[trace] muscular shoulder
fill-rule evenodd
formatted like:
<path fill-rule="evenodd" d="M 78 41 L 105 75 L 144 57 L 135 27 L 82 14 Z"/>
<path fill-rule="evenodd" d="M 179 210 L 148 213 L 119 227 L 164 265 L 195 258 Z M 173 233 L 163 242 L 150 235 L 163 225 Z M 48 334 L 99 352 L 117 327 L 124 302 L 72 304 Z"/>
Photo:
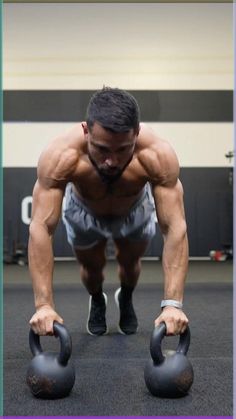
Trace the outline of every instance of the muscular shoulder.
<path fill-rule="evenodd" d="M 83 145 L 83 137 L 79 125 L 78 125 L 68 132 L 63 134 L 52 140 L 49 144 L 43 151 L 40 156 L 38 164 L 38 177 L 41 183 L 48 187 L 58 186 L 58 187 L 68 182 L 73 176 L 73 174 L 77 167 L 82 153 Z"/>
<path fill-rule="evenodd" d="M 179 163 L 175 152 L 171 145 L 167 141 L 162 139 L 157 136 L 155 132 L 144 124 L 142 124 L 139 136 L 140 146 L 138 154 L 138 158 L 140 163 L 144 169 L 150 182 L 154 184 L 160 184 L 170 186 L 175 184 L 179 175 Z"/>

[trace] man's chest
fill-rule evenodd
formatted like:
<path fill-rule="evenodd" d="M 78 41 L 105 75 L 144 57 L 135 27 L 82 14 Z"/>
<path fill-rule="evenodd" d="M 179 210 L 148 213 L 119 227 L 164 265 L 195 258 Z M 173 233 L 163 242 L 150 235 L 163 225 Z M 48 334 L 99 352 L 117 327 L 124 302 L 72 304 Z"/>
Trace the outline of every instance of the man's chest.
<path fill-rule="evenodd" d="M 73 180 L 75 187 L 80 195 L 86 199 L 93 200 L 99 200 L 117 198 L 129 198 L 138 195 L 141 190 L 147 181 L 147 177 L 137 161 L 132 161 L 129 165 L 115 182 L 108 182 L 104 181 L 91 164 L 87 164 L 81 165 L 80 170 L 78 170 Z"/>

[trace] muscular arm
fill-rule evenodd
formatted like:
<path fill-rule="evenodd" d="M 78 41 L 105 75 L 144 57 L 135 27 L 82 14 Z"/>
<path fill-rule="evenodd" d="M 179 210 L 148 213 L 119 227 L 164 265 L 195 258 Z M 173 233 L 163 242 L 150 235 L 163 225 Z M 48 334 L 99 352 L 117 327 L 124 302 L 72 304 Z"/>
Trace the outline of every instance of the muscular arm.
<path fill-rule="evenodd" d="M 44 305 L 48 305 L 54 307 L 52 287 L 53 267 L 53 259 L 52 238 L 60 216 L 63 196 L 63 189 L 49 187 L 44 184 L 47 182 L 38 180 L 34 188 L 33 195 L 32 220 L 30 225 L 29 248 L 29 266 L 33 284 L 35 304 L 36 309 L 37 309 Z"/>
<path fill-rule="evenodd" d="M 53 239 L 53 235 L 60 217 L 65 186 L 71 176 L 71 172 L 76 165 L 78 158 L 76 150 L 64 146 L 63 141 L 53 142 L 42 154 L 39 161 L 38 170 L 38 179 L 35 185 L 33 193 L 32 218 L 30 226 L 29 246 L 28 250 L 29 256 L 29 267 L 33 285 L 36 312 L 33 316 L 30 321 L 31 326 L 35 332 L 41 335 L 53 333 L 53 321 L 63 322 L 62 318 L 58 315 L 54 309 L 53 292 L 53 272 L 54 260 L 52 243 Z"/>
<path fill-rule="evenodd" d="M 179 180 L 177 180 L 176 184 L 169 186 L 153 186 L 153 194 L 155 199 L 158 221 L 163 235 L 164 245 L 162 259 L 165 283 L 164 281 L 164 299 L 170 299 L 182 302 L 184 293 L 184 285 L 187 273 L 188 265 L 188 244 L 187 233 L 183 202 L 183 191 L 182 186 Z"/>
<path fill-rule="evenodd" d="M 158 182 L 154 179 L 152 183 L 157 215 L 164 242 L 162 261 L 164 276 L 164 300 L 176 300 L 183 303 L 184 287 L 188 266 L 188 247 L 187 230 L 184 209 L 182 184 L 178 178 L 179 170 L 179 166 L 176 156 L 171 149 L 167 150 L 162 157 L 160 164 L 159 177 Z M 163 309 L 161 314 L 155 321 L 156 326 L 163 321 L 167 324 L 167 334 L 177 334 L 181 333 L 185 330 L 188 320 L 183 311 L 172 306 L 168 306 Z"/>
<path fill-rule="evenodd" d="M 148 137 L 151 138 L 151 144 L 141 155 L 140 161 L 146 172 L 150 183 L 151 183 L 156 207 L 157 217 L 163 237 L 164 243 L 162 259 L 164 278 L 164 299 L 172 300 L 183 301 L 184 291 L 184 287 L 188 266 L 188 244 L 186 223 L 184 211 L 183 196 L 183 189 L 179 178 L 179 166 L 177 157 L 174 151 L 168 143 L 157 138 L 153 134 L 148 132 Z M 167 324 L 167 334 L 176 334 L 181 333 L 185 330 L 188 320 L 183 311 L 172 306 L 166 306 L 154 322 L 156 326 L 163 321 Z"/>

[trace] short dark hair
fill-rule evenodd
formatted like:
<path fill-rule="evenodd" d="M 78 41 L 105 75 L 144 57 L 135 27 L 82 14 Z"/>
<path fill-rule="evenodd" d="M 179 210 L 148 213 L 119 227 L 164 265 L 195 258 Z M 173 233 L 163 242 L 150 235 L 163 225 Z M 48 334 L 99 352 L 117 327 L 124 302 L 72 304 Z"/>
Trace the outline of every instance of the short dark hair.
<path fill-rule="evenodd" d="M 117 88 L 103 87 L 103 89 L 96 92 L 91 98 L 87 108 L 86 121 L 90 131 L 96 121 L 98 123 L 104 128 L 116 132 L 127 132 L 132 129 L 137 130 L 139 126 L 140 116 L 140 112 L 138 104 L 134 97 L 126 91 Z"/>

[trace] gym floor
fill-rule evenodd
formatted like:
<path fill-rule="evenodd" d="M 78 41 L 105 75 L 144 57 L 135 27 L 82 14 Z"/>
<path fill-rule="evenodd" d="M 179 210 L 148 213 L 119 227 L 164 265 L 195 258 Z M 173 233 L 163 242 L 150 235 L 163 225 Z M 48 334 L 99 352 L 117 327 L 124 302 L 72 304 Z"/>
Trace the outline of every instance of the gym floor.
<path fill-rule="evenodd" d="M 231 416 L 233 411 L 233 272 L 232 262 L 190 261 L 188 280 L 186 284 L 184 307 L 190 321 L 191 341 L 188 357 L 194 368 L 194 382 L 189 394 L 184 398 L 172 400 L 155 398 L 147 390 L 143 376 L 143 372 L 146 361 L 150 357 L 149 344 L 154 320 L 157 316 L 163 288 L 161 261 L 143 261 L 142 272 L 138 286 L 134 294 L 134 303 L 139 322 L 139 330 L 136 335 L 124 336 L 117 333 L 118 311 L 114 302 L 114 293 L 119 284 L 114 261 L 109 261 L 106 266 L 104 289 L 108 296 L 107 319 L 110 334 L 99 337 L 94 337 L 87 334 L 85 325 L 88 313 L 88 294 L 80 282 L 77 262 L 55 262 L 54 291 L 56 306 L 71 334 L 73 345 L 72 361 L 76 368 L 76 380 L 73 390 L 68 398 L 52 401 L 36 399 L 31 394 L 25 382 L 26 369 L 31 358 L 28 342 L 29 320 L 34 311 L 32 289 L 27 266 L 4 265 L 4 415 L 27 416 L 41 415 L 72 416 L 92 415 L 103 416 L 171 416 Z M 53 337 L 42 337 L 41 342 L 45 350 L 59 350 L 59 342 Z M 163 348 L 176 349 L 178 337 L 168 337 L 163 340 Z"/>

